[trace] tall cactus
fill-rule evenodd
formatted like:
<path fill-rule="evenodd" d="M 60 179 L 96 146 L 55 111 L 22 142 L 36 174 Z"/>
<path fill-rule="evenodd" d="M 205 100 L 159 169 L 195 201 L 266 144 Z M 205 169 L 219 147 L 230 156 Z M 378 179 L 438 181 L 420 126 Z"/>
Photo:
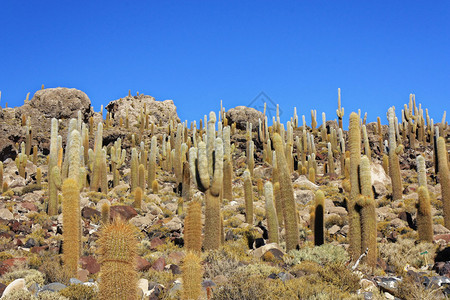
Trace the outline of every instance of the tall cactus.
<path fill-rule="evenodd" d="M 185 257 L 181 269 L 182 270 L 183 288 L 182 293 L 183 295 L 182 299 L 199 299 L 202 289 L 202 285 L 203 269 L 201 263 L 201 259 L 196 253 L 189 252 Z"/>
<path fill-rule="evenodd" d="M 253 197 L 252 184 L 250 172 L 247 168 L 244 172 L 243 176 L 244 180 L 244 187 L 245 205 L 246 223 L 253 225 L 253 216 L 254 218 L 253 211 Z"/>
<path fill-rule="evenodd" d="M 428 189 L 424 186 L 419 186 L 418 191 L 417 217 L 417 229 L 419 237 L 421 241 L 433 242 L 433 226 L 431 210 L 430 198 L 428 193 Z"/>
<path fill-rule="evenodd" d="M 367 258 L 367 262 L 371 267 L 375 267 L 377 259 L 377 246 L 376 242 L 377 234 L 376 216 L 375 207 L 375 201 L 373 197 L 371 179 L 370 160 L 366 155 L 361 158 L 360 167 L 360 184 L 361 194 L 358 200 L 358 203 L 361 207 L 361 250 L 364 251 L 368 248 Z"/>
<path fill-rule="evenodd" d="M 229 157 L 225 156 L 224 155 L 224 159 L 223 180 L 223 199 L 228 199 L 226 200 L 232 201 L 233 200 L 232 189 L 232 184 L 233 168 L 232 163 Z"/>
<path fill-rule="evenodd" d="M 360 194 L 358 168 L 360 163 L 361 153 L 361 139 L 360 120 L 359 115 L 354 112 L 350 113 L 349 134 L 350 162 L 350 191 L 349 200 L 347 205 L 349 226 L 349 236 L 350 254 L 355 261 L 361 255 L 361 223 L 360 216 L 356 202 Z"/>
<path fill-rule="evenodd" d="M 67 178 L 62 185 L 63 199 L 62 207 L 63 215 L 63 223 L 64 227 L 63 234 L 63 260 L 66 267 L 69 271 L 72 277 L 76 276 L 78 268 L 78 263 L 80 252 L 80 195 L 78 181 L 72 178 Z"/>
<path fill-rule="evenodd" d="M 314 244 L 315 246 L 319 246 L 324 244 L 324 214 L 325 206 L 324 197 L 325 199 L 324 193 L 320 190 L 318 190 L 315 194 L 315 198 L 314 219 Z"/>
<path fill-rule="evenodd" d="M 440 181 L 441 187 L 442 200 L 443 204 L 444 220 L 445 227 L 450 229 L 450 175 L 448 163 L 448 155 L 445 140 L 442 136 L 437 139 L 437 146 L 438 168 L 438 176 Z"/>
<path fill-rule="evenodd" d="M 344 115 L 344 107 L 341 107 L 341 92 L 339 87 L 338 89 L 338 109 L 336 111 L 337 117 L 338 115 L 338 120 L 339 128 L 342 129 L 343 129 L 343 124 L 342 119 Z"/>
<path fill-rule="evenodd" d="M 264 185 L 265 204 L 266 212 L 266 216 L 268 228 L 269 243 L 279 243 L 279 236 L 278 232 L 279 226 L 277 215 L 274 204 L 273 197 L 274 193 L 273 191 L 273 187 L 271 182 L 266 182 Z"/>
<path fill-rule="evenodd" d="M 148 166 L 147 187 L 151 187 L 152 183 L 156 178 L 156 170 L 157 166 L 156 163 L 156 159 L 158 151 L 157 140 L 156 136 L 152 136 L 151 141 L 150 153 L 149 157 Z"/>
<path fill-rule="evenodd" d="M 296 207 L 290 175 L 289 173 L 284 151 L 283 142 L 279 134 L 275 133 L 273 138 L 274 142 L 274 147 L 276 152 L 278 172 L 279 174 L 279 181 L 281 193 L 281 197 L 283 200 L 283 209 L 284 221 L 286 236 L 286 247 L 287 251 L 294 250 L 299 246 L 299 231 L 297 219 L 297 212 Z"/>
<path fill-rule="evenodd" d="M 221 240 L 220 234 L 221 230 L 220 223 L 220 194 L 222 189 L 223 177 L 223 143 L 221 138 L 216 138 L 215 143 L 215 160 L 213 178 L 211 182 L 208 170 L 208 165 L 206 145 L 203 141 L 198 144 L 198 158 L 196 166 L 197 184 L 200 191 L 205 192 L 206 197 L 205 218 L 205 231 L 204 248 L 207 250 L 220 248 Z"/>
<path fill-rule="evenodd" d="M 115 219 L 113 223 L 104 226 L 101 232 L 99 240 L 100 250 L 100 262 L 101 266 L 100 270 L 99 297 L 100 300 L 112 300 L 137 299 L 137 286 L 138 276 L 135 266 L 137 247 L 136 229 L 133 225 L 124 223 L 121 219 Z"/>
<path fill-rule="evenodd" d="M 61 184 L 60 173 L 58 166 L 57 168 L 58 160 L 58 151 L 59 153 L 58 144 L 58 123 L 57 119 L 53 118 L 51 122 L 51 130 L 50 149 L 48 169 L 49 176 L 48 177 L 49 198 L 48 203 L 48 215 L 52 216 L 58 214 L 58 201 L 57 197 L 58 192 L 58 188 Z"/>
<path fill-rule="evenodd" d="M 403 192 L 399 161 L 398 155 L 403 151 L 403 145 L 398 145 L 397 147 L 395 132 L 395 115 L 394 108 L 392 107 L 388 109 L 389 131 L 389 174 L 391 178 L 392 186 L 392 196 L 393 200 L 397 200 L 402 199 L 402 192 Z"/>
<path fill-rule="evenodd" d="M 185 221 L 184 234 L 185 248 L 188 250 L 200 252 L 202 245 L 202 216 L 201 203 L 196 200 L 190 202 L 188 206 L 187 213 Z"/>

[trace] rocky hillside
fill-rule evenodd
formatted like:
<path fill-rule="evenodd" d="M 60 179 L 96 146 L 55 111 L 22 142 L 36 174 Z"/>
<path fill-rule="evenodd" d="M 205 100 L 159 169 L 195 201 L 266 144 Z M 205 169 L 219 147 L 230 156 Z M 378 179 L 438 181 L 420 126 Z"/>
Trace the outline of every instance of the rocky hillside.
<path fill-rule="evenodd" d="M 87 94 L 75 89 L 56 88 L 39 90 L 19 108 L 0 108 L 0 291 L 1 299 L 398 299 L 444 299 L 450 291 L 450 189 L 448 154 L 449 131 L 445 119 L 435 124 L 411 95 L 403 110 L 389 108 L 388 117 L 369 124 L 355 112 L 345 116 L 339 100 L 336 121 L 323 118 L 320 125 L 313 110 L 311 124 L 301 123 L 295 113 L 287 124 L 276 122 L 270 126 L 264 113 L 242 106 L 199 117 L 200 123 L 181 123 L 172 100 L 158 101 L 147 95 L 129 96 L 112 101 L 99 112 L 94 112 Z M 342 128 L 342 118 L 350 118 L 349 130 Z"/>

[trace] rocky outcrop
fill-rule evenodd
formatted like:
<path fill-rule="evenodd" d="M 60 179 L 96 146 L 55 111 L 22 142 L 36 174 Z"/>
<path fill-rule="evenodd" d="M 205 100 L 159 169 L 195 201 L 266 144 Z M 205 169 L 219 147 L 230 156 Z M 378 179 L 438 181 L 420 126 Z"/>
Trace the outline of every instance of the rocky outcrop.
<path fill-rule="evenodd" d="M 112 101 L 106 106 L 106 110 L 111 114 L 114 124 L 118 124 L 121 117 L 125 125 L 126 114 L 128 110 L 128 118 L 130 127 L 138 124 L 140 114 L 144 109 L 144 105 L 149 117 L 149 122 L 156 124 L 167 124 L 171 119 L 175 122 L 181 122 L 176 111 L 176 107 L 172 100 L 157 101 L 154 97 L 147 95 L 141 94 L 137 96 L 129 96 Z"/>
<path fill-rule="evenodd" d="M 263 113 L 251 107 L 242 106 L 238 106 L 230 109 L 226 112 L 226 117 L 228 120 L 228 124 L 236 123 L 236 128 L 238 129 L 245 130 L 247 122 L 252 123 L 253 130 L 255 130 L 259 124 L 259 119 L 264 120 L 264 116 Z"/>

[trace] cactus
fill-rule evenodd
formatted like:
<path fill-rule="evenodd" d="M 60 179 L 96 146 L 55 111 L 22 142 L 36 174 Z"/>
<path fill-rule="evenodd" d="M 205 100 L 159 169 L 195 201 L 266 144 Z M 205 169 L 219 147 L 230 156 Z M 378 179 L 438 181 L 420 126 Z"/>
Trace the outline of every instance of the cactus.
<path fill-rule="evenodd" d="M 132 148 L 131 159 L 131 171 L 130 178 L 131 176 L 130 183 L 130 187 L 132 193 L 134 190 L 138 185 L 138 156 L 136 148 Z"/>
<path fill-rule="evenodd" d="M 245 207 L 246 223 L 253 225 L 253 220 L 254 216 L 253 211 L 253 197 L 252 184 L 251 177 L 250 173 L 248 169 L 246 169 L 243 174 L 244 182 L 244 189 L 245 203 Z"/>
<path fill-rule="evenodd" d="M 33 146 L 33 156 L 32 160 L 34 165 L 37 165 L 37 160 L 38 148 L 35 144 L 35 146 Z"/>
<path fill-rule="evenodd" d="M 114 222 L 103 227 L 101 231 L 99 240 L 100 250 L 99 248 L 100 257 L 99 261 L 101 265 L 100 271 L 99 296 L 99 300 L 110 300 L 137 299 L 137 287 L 138 275 L 135 269 L 135 263 L 137 248 L 136 228 L 132 225 L 124 223 L 121 219 L 115 219 Z"/>
<path fill-rule="evenodd" d="M 186 220 L 185 218 L 184 239 L 185 243 L 184 245 L 187 250 L 195 251 L 200 252 L 202 245 L 202 216 L 201 203 L 195 200 L 190 202 L 187 211 Z"/>
<path fill-rule="evenodd" d="M 202 285 L 203 269 L 201 265 L 201 259 L 196 253 L 189 252 L 185 257 L 181 269 L 182 273 L 183 285 L 182 295 L 183 295 L 182 299 L 190 300 L 194 300 L 199 299 L 202 289 Z"/>
<path fill-rule="evenodd" d="M 232 184 L 233 168 L 231 160 L 226 156 L 224 158 L 223 180 L 223 199 L 227 199 L 227 200 L 231 201 L 233 200 L 232 189 Z"/>
<path fill-rule="evenodd" d="M 283 200 L 283 209 L 284 223 L 286 235 L 286 251 L 294 250 L 299 246 L 299 231 L 297 219 L 297 214 L 292 185 L 284 152 L 283 143 L 280 135 L 276 133 L 273 138 L 274 142 L 274 146 L 276 153 L 280 187 L 281 193 L 281 197 Z"/>
<path fill-rule="evenodd" d="M 314 244 L 315 246 L 319 246 L 324 244 L 324 211 L 325 207 L 324 200 L 325 197 L 323 192 L 319 189 L 315 194 L 314 220 L 313 225 L 314 223 Z"/>
<path fill-rule="evenodd" d="M 134 198 L 133 207 L 137 209 L 141 209 L 142 205 L 143 190 L 142 190 L 139 186 L 135 188 L 134 193 Z"/>
<path fill-rule="evenodd" d="M 279 233 L 278 235 L 279 224 L 276 210 L 274 205 L 273 196 L 274 196 L 273 187 L 271 182 L 266 182 L 264 185 L 265 204 L 266 212 L 266 216 L 268 228 L 269 243 L 279 243 Z"/>
<path fill-rule="evenodd" d="M 157 167 L 156 162 L 156 158 L 158 151 L 157 144 L 157 140 L 156 136 L 152 136 L 151 141 L 150 153 L 149 158 L 148 165 L 148 169 L 147 184 L 149 188 L 152 184 L 152 183 L 156 178 L 156 169 Z"/>
<path fill-rule="evenodd" d="M 92 175 L 91 186 L 91 190 L 97 192 L 101 185 L 101 175 L 102 155 L 103 157 L 102 150 L 103 128 L 103 123 L 99 121 L 97 131 L 95 139 L 94 154 L 93 166 Z"/>
<path fill-rule="evenodd" d="M 350 116 L 349 131 L 350 164 L 350 191 L 349 200 L 347 204 L 349 227 L 349 242 L 350 248 L 349 248 L 351 256 L 354 260 L 358 259 L 361 253 L 361 223 L 360 216 L 356 202 L 360 194 L 359 185 L 359 177 L 358 170 L 361 154 L 361 140 L 360 119 L 357 113 L 352 112 Z"/>
<path fill-rule="evenodd" d="M 4 172 L 3 163 L 4 162 L 0 161 L 0 188 L 4 187 L 3 186 L 3 182 Z"/>
<path fill-rule="evenodd" d="M 38 167 L 36 171 L 36 184 L 38 188 L 41 188 L 42 184 L 41 182 L 42 180 L 42 172 L 40 167 Z M 0 185 L 1 187 L 1 183 L 3 175 L 3 169 L 1 165 L 0 170 Z"/>
<path fill-rule="evenodd" d="M 206 146 L 204 142 L 200 142 L 198 145 L 198 159 L 196 165 L 197 184 L 200 191 L 205 192 L 206 196 L 205 219 L 205 231 L 204 248 L 207 250 L 220 248 L 221 239 L 220 234 L 221 230 L 220 221 L 220 194 L 222 189 L 223 177 L 223 141 L 218 137 L 215 141 L 215 160 L 213 178 L 212 182 L 210 182 L 208 168 L 208 164 Z"/>
<path fill-rule="evenodd" d="M 109 224 L 110 216 L 110 204 L 105 202 L 105 203 L 102 204 L 101 209 L 101 221 L 103 225 Z"/>
<path fill-rule="evenodd" d="M 430 199 L 427 188 L 424 186 L 419 186 L 418 191 L 417 216 L 417 229 L 419 237 L 419 240 L 429 242 L 433 242 L 433 224 L 432 219 Z"/>
<path fill-rule="evenodd" d="M 395 113 L 393 107 L 388 109 L 389 131 L 389 174 L 391 178 L 392 184 L 392 199 L 397 200 L 402 199 L 402 194 L 403 190 L 398 156 L 403 150 L 403 145 L 397 146 L 395 132 Z"/>
<path fill-rule="evenodd" d="M 444 223 L 445 227 L 450 229 L 450 176 L 448 162 L 448 155 L 445 141 L 443 137 L 439 137 L 437 140 L 437 146 L 438 168 L 438 176 L 440 181 L 443 207 L 444 217 Z"/>
<path fill-rule="evenodd" d="M 80 242 L 81 238 L 80 233 L 80 195 L 78 181 L 72 178 L 67 178 L 62 185 L 63 199 L 62 205 L 63 221 L 63 258 L 64 264 L 70 273 L 72 277 L 76 277 L 80 252 Z"/>
<path fill-rule="evenodd" d="M 342 129 L 343 129 L 343 124 L 342 119 L 344 115 L 344 107 L 341 108 L 341 92 L 339 87 L 338 90 L 338 109 L 336 111 L 337 117 L 338 115 L 339 128 Z"/>
<path fill-rule="evenodd" d="M 48 215 L 51 216 L 58 214 L 58 191 L 61 187 L 61 180 L 60 169 L 58 166 L 54 166 L 51 170 L 49 176 L 49 197 L 47 211 Z"/>
<path fill-rule="evenodd" d="M 362 156 L 360 163 L 360 185 L 361 194 L 358 200 L 358 205 L 361 206 L 361 250 L 364 251 L 368 248 L 367 259 L 368 266 L 375 267 L 377 259 L 377 243 L 376 245 L 377 233 L 375 205 L 375 201 L 373 197 L 371 180 L 370 159 L 366 156 Z"/>
<path fill-rule="evenodd" d="M 158 181 L 155 179 L 152 183 L 152 192 L 153 194 L 157 194 L 159 190 L 158 185 Z"/>
<path fill-rule="evenodd" d="M 145 193 L 145 166 L 143 164 L 139 164 L 138 171 L 138 187 L 140 187 L 142 193 Z"/>
<path fill-rule="evenodd" d="M 183 169 L 182 173 L 183 177 L 182 182 L 182 198 L 184 203 L 187 203 L 190 199 L 190 179 L 191 175 L 190 174 L 189 164 L 186 160 L 184 163 L 183 161 Z"/>

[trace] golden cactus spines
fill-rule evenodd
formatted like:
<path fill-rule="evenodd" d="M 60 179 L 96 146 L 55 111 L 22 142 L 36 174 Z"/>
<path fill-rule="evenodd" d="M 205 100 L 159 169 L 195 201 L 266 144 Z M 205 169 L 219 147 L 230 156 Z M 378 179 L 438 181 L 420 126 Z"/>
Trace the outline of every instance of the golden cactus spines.
<path fill-rule="evenodd" d="M 417 229 L 419 237 L 421 241 L 433 242 L 433 223 L 432 219 L 430 199 L 429 195 L 428 190 L 425 186 L 419 186 L 418 191 L 417 217 Z"/>
<path fill-rule="evenodd" d="M 253 220 L 254 216 L 253 211 L 253 197 L 252 184 L 250 172 L 247 168 L 244 172 L 243 176 L 244 180 L 244 189 L 245 203 L 245 207 L 246 223 L 253 225 Z"/>
<path fill-rule="evenodd" d="M 119 300 L 128 299 L 133 300 L 137 299 L 137 288 L 138 276 L 135 265 L 137 247 L 136 228 L 132 225 L 124 222 L 119 218 L 114 220 L 111 224 L 104 226 L 100 233 L 100 237 L 98 241 L 99 245 L 99 252 L 100 256 L 99 261 L 101 266 L 100 270 L 99 297 L 100 300 Z"/>
<path fill-rule="evenodd" d="M 369 266 L 375 267 L 377 259 L 377 229 L 376 220 L 375 201 L 373 197 L 371 180 L 370 159 L 366 156 L 362 156 L 360 164 L 360 174 L 361 194 L 358 199 L 358 203 L 361 208 L 361 251 L 368 249 L 367 257 L 366 260 Z"/>
<path fill-rule="evenodd" d="M 227 200 L 231 201 L 233 200 L 232 189 L 232 183 L 233 169 L 231 160 L 226 156 L 224 158 L 223 183 L 223 199 L 227 199 Z"/>
<path fill-rule="evenodd" d="M 39 189 L 40 187 L 41 189 L 42 183 L 41 185 L 42 179 L 42 172 L 40 167 L 39 166 L 36 170 L 36 183 Z M 3 176 L 2 167 L 1 166 L 0 177 L 4 177 Z M 1 185 L 1 178 L 0 179 L 0 187 Z"/>
<path fill-rule="evenodd" d="M 314 244 L 315 246 L 319 246 L 324 244 L 324 224 L 325 198 L 324 193 L 320 190 L 318 190 L 315 194 L 314 220 Z"/>
<path fill-rule="evenodd" d="M 361 222 L 359 214 L 356 207 L 357 203 L 356 202 L 360 195 L 358 167 L 359 167 L 361 155 L 361 139 L 360 120 L 359 115 L 354 112 L 352 112 L 350 116 L 349 131 L 350 164 L 350 189 L 348 206 L 349 235 L 348 236 L 350 248 L 349 249 L 351 256 L 354 260 L 358 259 L 361 253 Z"/>
<path fill-rule="evenodd" d="M 134 208 L 141 209 L 142 205 L 142 201 L 143 193 L 142 189 L 139 186 L 135 188 L 134 193 L 134 200 L 133 204 Z"/>
<path fill-rule="evenodd" d="M 145 192 L 145 166 L 143 164 L 139 164 L 138 171 L 138 187 L 140 187 L 141 188 L 141 192 Z"/>
<path fill-rule="evenodd" d="M 183 285 L 182 295 L 183 295 L 182 299 L 191 300 L 197 300 L 201 296 L 202 286 L 203 269 L 201 263 L 201 258 L 196 254 L 190 251 L 185 257 L 181 269 L 182 273 Z"/>
<path fill-rule="evenodd" d="M 102 204 L 101 209 L 101 218 L 102 224 L 109 224 L 110 218 L 110 204 L 105 202 L 105 203 Z"/>
<path fill-rule="evenodd" d="M 389 131 L 389 174 L 391 178 L 392 186 L 392 199 L 397 200 L 402 199 L 402 195 L 403 191 L 401 175 L 398 155 L 403 151 L 403 147 L 401 144 L 397 146 L 396 140 L 395 129 L 395 113 L 393 107 L 388 109 Z"/>
<path fill-rule="evenodd" d="M 153 180 L 152 185 L 152 192 L 153 194 L 157 194 L 159 191 L 158 182 L 155 178 L 155 180 Z"/>
<path fill-rule="evenodd" d="M 62 205 L 63 221 L 63 261 L 65 266 L 73 277 L 76 276 L 78 268 L 78 263 L 80 252 L 80 199 L 80 195 L 78 182 L 72 178 L 67 178 L 62 185 L 63 199 Z"/>
<path fill-rule="evenodd" d="M 279 224 L 276 210 L 274 204 L 274 197 L 273 186 L 271 182 L 266 182 L 264 185 L 265 204 L 266 212 L 266 216 L 268 228 L 269 243 L 279 243 Z"/>
<path fill-rule="evenodd" d="M 450 175 L 448 163 L 448 155 L 445 140 L 442 136 L 437 139 L 437 147 L 438 169 L 438 176 L 441 186 L 441 190 L 443 206 L 444 218 L 444 223 L 446 228 L 450 228 Z"/>
<path fill-rule="evenodd" d="M 185 244 L 184 245 L 187 250 L 195 251 L 200 252 L 202 245 L 202 216 L 201 203 L 196 200 L 190 202 L 188 206 L 187 213 L 185 221 L 184 234 L 184 240 Z"/>
<path fill-rule="evenodd" d="M 284 152 L 283 142 L 279 134 L 275 133 L 273 138 L 277 159 L 277 163 L 279 174 L 279 180 L 281 193 L 281 197 L 284 201 L 283 206 L 284 223 L 286 235 L 286 247 L 287 251 L 294 250 L 299 246 L 299 231 L 297 219 L 297 212 L 291 180 Z"/>

